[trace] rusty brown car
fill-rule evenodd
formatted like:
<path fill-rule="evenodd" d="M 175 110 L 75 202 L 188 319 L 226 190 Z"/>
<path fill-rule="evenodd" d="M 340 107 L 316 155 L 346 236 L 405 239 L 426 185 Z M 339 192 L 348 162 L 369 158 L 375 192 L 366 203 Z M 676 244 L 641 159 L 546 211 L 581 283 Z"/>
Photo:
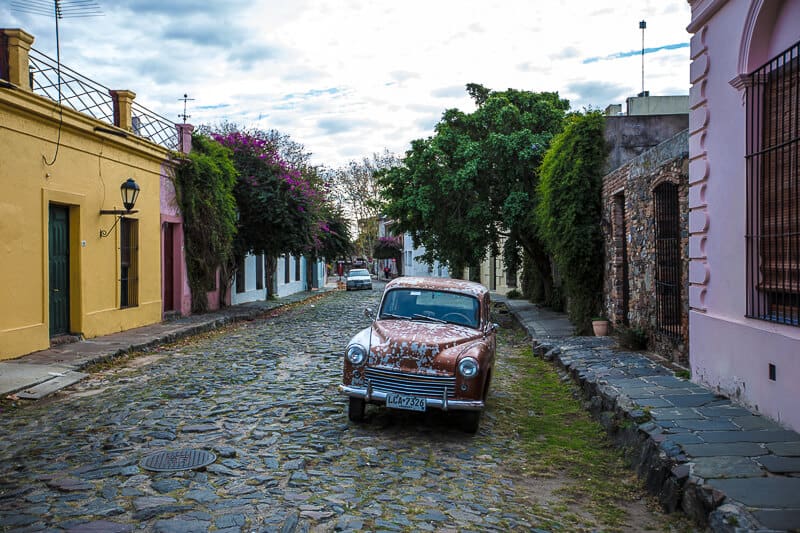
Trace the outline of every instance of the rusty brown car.
<path fill-rule="evenodd" d="M 366 310 L 373 323 L 353 337 L 346 347 L 341 392 L 349 397 L 348 416 L 351 421 L 358 422 L 364 418 L 366 403 L 384 405 L 388 408 L 423 412 L 429 409 L 458 412 L 463 429 L 472 433 L 478 430 L 491 380 L 495 358 L 497 325 L 490 321 L 490 292 L 478 283 L 452 279 L 400 277 L 387 284 L 377 313 Z"/>

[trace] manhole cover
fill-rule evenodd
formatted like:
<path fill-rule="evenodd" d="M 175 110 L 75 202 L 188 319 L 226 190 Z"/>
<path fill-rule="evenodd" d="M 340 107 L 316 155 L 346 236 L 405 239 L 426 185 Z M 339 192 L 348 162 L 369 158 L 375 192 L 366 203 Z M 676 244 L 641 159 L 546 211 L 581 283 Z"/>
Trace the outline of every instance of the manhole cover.
<path fill-rule="evenodd" d="M 216 459 L 216 455 L 210 452 L 201 450 L 179 450 L 175 451 L 158 452 L 145 457 L 142 461 L 140 466 L 146 470 L 162 472 L 171 471 L 189 470 L 199 468 L 213 463 Z"/>

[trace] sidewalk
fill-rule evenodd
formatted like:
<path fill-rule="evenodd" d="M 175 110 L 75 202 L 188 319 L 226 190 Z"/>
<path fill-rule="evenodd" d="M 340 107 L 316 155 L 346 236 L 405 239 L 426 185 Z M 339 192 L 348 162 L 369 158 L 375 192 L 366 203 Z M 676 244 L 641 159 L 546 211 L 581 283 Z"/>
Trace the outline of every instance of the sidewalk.
<path fill-rule="evenodd" d="M 318 290 L 297 293 L 279 299 L 253 302 L 227 307 L 217 311 L 185 317 L 72 343 L 59 345 L 14 359 L 0 361 L 0 399 L 12 394 L 21 399 L 38 399 L 75 383 L 87 376 L 81 370 L 94 363 L 105 361 L 132 352 L 144 350 L 203 332 L 212 330 L 234 322 L 253 319 L 269 311 L 311 298 L 335 289 L 335 281 Z"/>
<path fill-rule="evenodd" d="M 783 428 L 766 417 L 753 413 L 706 388 L 675 376 L 673 372 L 642 352 L 625 351 L 619 348 L 612 337 L 576 337 L 565 314 L 547 310 L 524 300 L 512 300 L 493 294 L 493 299 L 504 303 L 532 337 L 535 353 L 554 362 L 578 384 L 593 414 L 603 423 L 612 439 L 622 448 L 651 493 L 657 495 L 664 509 L 670 512 L 679 509 L 716 532 L 800 530 L 800 434 Z"/>

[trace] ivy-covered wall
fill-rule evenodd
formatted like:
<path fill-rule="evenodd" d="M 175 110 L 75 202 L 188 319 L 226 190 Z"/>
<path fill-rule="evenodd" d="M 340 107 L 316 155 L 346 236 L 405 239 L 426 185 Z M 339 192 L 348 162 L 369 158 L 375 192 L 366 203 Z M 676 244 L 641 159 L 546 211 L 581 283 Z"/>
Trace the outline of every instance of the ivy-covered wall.
<path fill-rule="evenodd" d="M 605 241 L 604 308 L 615 329 L 626 325 L 642 330 L 648 337 L 648 348 L 673 361 L 681 363 L 688 363 L 688 129 L 628 162 L 603 178 L 602 204 L 603 208 L 603 228 Z M 654 189 L 665 181 L 677 185 L 680 235 L 680 336 L 665 335 L 658 327 L 657 315 Z M 626 284 L 627 288 L 627 318 L 625 308 Z"/>

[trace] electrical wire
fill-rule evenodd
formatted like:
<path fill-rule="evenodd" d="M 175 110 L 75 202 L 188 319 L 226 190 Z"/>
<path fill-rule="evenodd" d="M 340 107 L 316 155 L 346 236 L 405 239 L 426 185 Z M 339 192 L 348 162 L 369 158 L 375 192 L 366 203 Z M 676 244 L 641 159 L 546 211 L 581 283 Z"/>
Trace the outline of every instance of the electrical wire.
<path fill-rule="evenodd" d="M 46 15 L 53 14 L 55 19 L 55 28 L 57 63 L 57 78 L 59 121 L 55 152 L 52 161 L 48 161 L 46 155 L 42 155 L 44 163 L 48 166 L 54 165 L 57 159 L 60 145 L 63 126 L 62 83 L 60 53 L 60 43 L 59 20 L 63 18 L 74 18 L 100 16 L 104 14 L 95 0 L 52 0 L 52 11 L 50 0 L 11 0 L 10 5 L 13 10 L 31 14 Z"/>
<path fill-rule="evenodd" d="M 60 145 L 61 135 L 63 127 L 62 85 L 61 71 L 60 50 L 59 20 L 61 15 L 60 10 L 60 0 L 54 0 L 55 27 L 56 35 L 56 47 L 57 69 L 58 102 L 59 116 L 59 123 L 55 151 L 52 162 L 48 162 L 46 157 L 43 153 L 43 160 L 46 166 L 50 166 L 54 165 L 57 159 Z"/>

